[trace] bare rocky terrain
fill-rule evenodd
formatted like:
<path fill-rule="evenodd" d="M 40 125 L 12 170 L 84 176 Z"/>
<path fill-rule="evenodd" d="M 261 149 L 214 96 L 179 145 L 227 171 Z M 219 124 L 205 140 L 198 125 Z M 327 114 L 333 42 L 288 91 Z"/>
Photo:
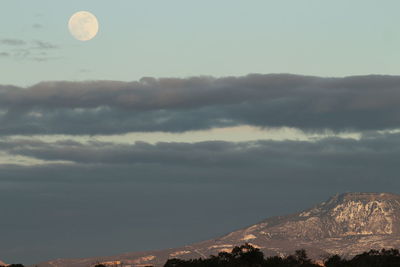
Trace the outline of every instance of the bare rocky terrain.
<path fill-rule="evenodd" d="M 230 251 L 234 246 L 243 244 L 247 242 L 260 249 L 267 255 L 277 255 L 284 256 L 292 253 L 298 249 L 306 249 L 311 258 L 322 259 L 331 254 L 337 254 L 349 257 L 371 249 L 392 248 L 400 248 L 400 195 L 385 193 L 347 193 L 341 195 L 337 195 L 322 203 L 310 209 L 295 214 L 270 218 L 246 228 L 238 230 L 221 237 L 177 248 L 156 251 L 136 252 L 114 256 L 82 259 L 58 259 L 38 264 L 39 267 L 85 267 L 90 266 L 97 262 L 115 262 L 127 267 L 140 266 L 162 266 L 168 258 L 182 258 L 186 259 L 204 257 L 217 254 L 222 251 Z"/>

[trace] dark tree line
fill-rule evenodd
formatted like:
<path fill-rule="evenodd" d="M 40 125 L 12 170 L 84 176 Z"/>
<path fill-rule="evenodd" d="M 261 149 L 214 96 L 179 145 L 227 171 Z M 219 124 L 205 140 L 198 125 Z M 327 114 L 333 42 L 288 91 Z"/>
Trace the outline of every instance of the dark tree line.
<path fill-rule="evenodd" d="M 259 249 L 247 244 L 234 248 L 230 253 L 226 252 L 221 252 L 216 256 L 211 256 L 205 259 L 200 258 L 198 259 L 185 260 L 179 259 L 170 259 L 165 263 L 164 267 L 321 267 L 310 259 L 309 259 L 305 250 L 297 250 L 294 255 L 290 255 L 286 257 L 273 256 L 265 258 L 263 253 Z M 337 255 L 331 256 L 324 261 L 324 265 L 327 267 L 400 267 L 400 254 L 398 249 L 391 249 L 387 250 L 383 249 L 381 250 L 371 250 L 358 255 L 350 259 L 345 259 Z M 21 264 L 12 264 L 7 267 L 25 267 Z M 105 265 L 99 264 L 95 267 L 106 267 Z"/>
<path fill-rule="evenodd" d="M 163 267 L 321 267 L 308 258 L 305 250 L 297 250 L 294 255 L 290 255 L 286 257 L 273 256 L 265 258 L 262 252 L 258 249 L 248 244 L 246 244 L 239 247 L 235 247 L 231 253 L 221 252 L 216 256 L 211 256 L 206 259 L 193 259 L 189 260 L 175 259 L 169 259 Z M 380 251 L 374 250 L 357 255 L 351 259 L 344 259 L 337 255 L 331 256 L 324 261 L 324 265 L 327 267 L 400 267 L 400 254 L 398 250 L 394 249 L 386 250 L 384 249 Z"/>
<path fill-rule="evenodd" d="M 395 249 L 391 249 L 387 250 L 383 249 L 379 251 L 377 250 L 370 250 L 369 252 L 365 252 L 356 256 L 349 260 L 343 259 L 337 255 L 332 256 L 325 261 L 325 266 L 328 267 L 400 267 L 400 255 L 399 250 Z"/>
<path fill-rule="evenodd" d="M 190 260 L 172 259 L 168 260 L 164 266 L 165 267 L 265 267 L 295 267 L 321 267 L 313 263 L 308 257 L 305 250 L 299 250 L 293 255 L 283 258 L 277 256 L 265 258 L 263 253 L 259 249 L 247 244 L 238 247 L 233 248 L 232 253 L 225 252 L 221 252 L 216 256 L 212 256 L 206 259 L 194 259 Z"/>

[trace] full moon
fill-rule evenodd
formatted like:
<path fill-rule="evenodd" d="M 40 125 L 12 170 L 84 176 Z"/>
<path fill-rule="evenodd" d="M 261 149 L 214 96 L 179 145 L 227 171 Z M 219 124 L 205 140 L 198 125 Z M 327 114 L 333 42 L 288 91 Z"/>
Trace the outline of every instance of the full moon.
<path fill-rule="evenodd" d="M 68 27 L 71 34 L 75 39 L 82 41 L 86 41 L 90 40 L 96 36 L 98 32 L 99 28 L 98 20 L 97 19 L 92 13 L 85 11 L 79 11 L 72 15 L 69 20 Z"/>

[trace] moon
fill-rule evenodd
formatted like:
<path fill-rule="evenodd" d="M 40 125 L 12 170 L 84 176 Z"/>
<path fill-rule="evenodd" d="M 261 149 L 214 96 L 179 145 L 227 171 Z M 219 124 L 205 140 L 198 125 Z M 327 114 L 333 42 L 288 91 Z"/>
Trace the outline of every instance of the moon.
<path fill-rule="evenodd" d="M 97 35 L 99 28 L 99 24 L 97 19 L 96 16 L 91 13 L 87 11 L 81 11 L 74 13 L 70 18 L 68 23 L 68 27 L 71 34 L 74 38 L 80 41 L 88 41 L 92 39 Z"/>

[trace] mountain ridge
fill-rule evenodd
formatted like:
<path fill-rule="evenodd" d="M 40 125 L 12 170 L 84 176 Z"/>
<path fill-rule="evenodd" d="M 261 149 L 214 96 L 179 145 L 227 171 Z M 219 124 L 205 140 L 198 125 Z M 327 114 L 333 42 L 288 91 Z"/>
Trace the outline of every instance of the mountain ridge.
<path fill-rule="evenodd" d="M 186 259 L 204 257 L 224 251 L 230 251 L 234 246 L 248 243 L 260 249 L 268 256 L 276 255 L 285 256 L 292 253 L 298 249 L 306 249 L 312 258 L 320 259 L 332 254 L 338 254 L 344 256 L 352 256 L 371 249 L 400 248 L 400 195 L 389 193 L 345 193 L 336 195 L 323 202 L 318 204 L 311 208 L 293 214 L 268 218 L 260 222 L 216 238 L 177 248 L 155 251 L 127 253 L 115 256 L 72 260 L 61 259 L 39 264 L 38 267 L 85 267 L 96 262 L 119 261 L 127 266 L 142 266 L 147 265 L 162 266 L 168 258 L 181 258 Z"/>

